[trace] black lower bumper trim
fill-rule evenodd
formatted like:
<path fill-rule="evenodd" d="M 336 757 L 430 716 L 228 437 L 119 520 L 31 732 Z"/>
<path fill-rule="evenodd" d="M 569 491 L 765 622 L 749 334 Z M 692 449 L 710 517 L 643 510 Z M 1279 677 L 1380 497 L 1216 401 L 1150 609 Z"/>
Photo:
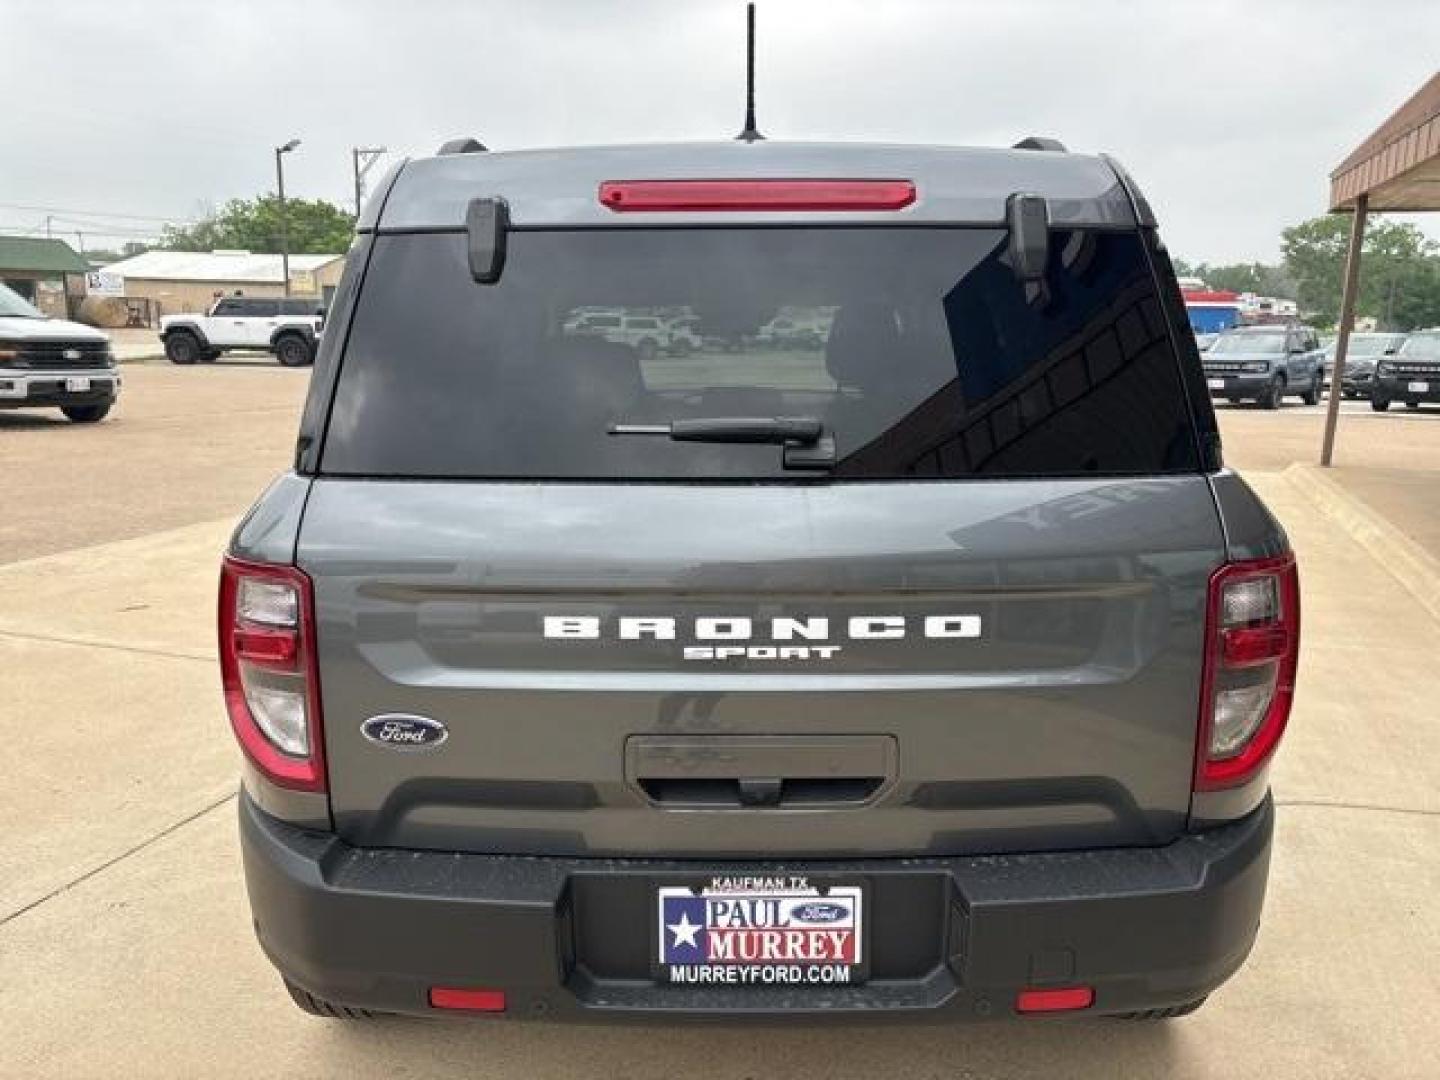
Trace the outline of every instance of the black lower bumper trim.
<path fill-rule="evenodd" d="M 561 859 L 353 848 L 330 834 L 300 830 L 268 816 L 242 794 L 239 811 L 246 877 L 259 941 L 286 978 L 325 1000 L 362 1009 L 435 1015 L 426 998 L 432 985 L 497 988 L 508 994 L 510 1015 L 578 1018 L 739 1015 L 881 1016 L 945 1020 L 1011 1015 L 1015 992 L 1026 987 L 1089 985 L 1096 991 L 1092 1013 L 1126 1012 L 1181 1004 L 1208 995 L 1241 965 L 1253 942 L 1264 897 L 1273 820 L 1270 801 L 1244 820 L 1154 848 L 946 858 L 705 863 L 628 859 Z M 871 980 L 845 988 L 658 985 L 644 976 L 654 915 L 651 888 L 658 879 L 697 872 L 832 875 L 870 883 Z"/>

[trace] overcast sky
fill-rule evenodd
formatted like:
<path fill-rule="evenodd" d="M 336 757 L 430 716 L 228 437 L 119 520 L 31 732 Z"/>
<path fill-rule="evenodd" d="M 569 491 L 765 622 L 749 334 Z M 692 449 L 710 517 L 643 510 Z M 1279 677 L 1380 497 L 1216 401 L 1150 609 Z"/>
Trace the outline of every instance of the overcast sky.
<path fill-rule="evenodd" d="M 737 0 L 454 0 L 147 0 L 0 0 L 0 59 L 8 92 L 0 117 L 0 230 L 34 228 L 53 213 L 55 229 L 148 231 L 164 216 L 193 217 L 206 206 L 274 189 L 272 147 L 295 136 L 304 143 L 287 161 L 288 192 L 350 203 L 350 147 L 382 144 L 398 154 L 428 154 L 449 136 L 472 133 L 492 148 L 731 137 L 741 124 L 744 4 Z M 1171 250 L 1194 261 L 1274 260 L 1282 227 L 1324 211 L 1329 170 L 1435 71 L 1440 59 L 1440 3 L 1435 0 L 1194 0 L 988 0 L 759 0 L 759 126 L 769 138 L 874 140 L 1007 145 L 1026 133 L 1056 135 L 1076 150 L 1113 152 L 1128 166 L 1155 205 Z M 1440 238 L 1440 217 L 1426 231 Z"/>

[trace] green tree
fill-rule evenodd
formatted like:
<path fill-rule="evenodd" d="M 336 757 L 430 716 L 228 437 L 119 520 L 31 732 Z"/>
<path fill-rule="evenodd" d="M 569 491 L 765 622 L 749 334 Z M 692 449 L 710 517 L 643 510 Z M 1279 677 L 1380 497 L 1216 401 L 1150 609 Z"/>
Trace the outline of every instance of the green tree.
<path fill-rule="evenodd" d="M 1386 329 L 1407 329 L 1440 322 L 1440 247 L 1412 225 L 1392 222 L 1376 217 L 1369 223 L 1364 244 L 1357 308 L 1358 315 L 1374 317 Z M 1346 253 L 1351 222 L 1349 216 L 1329 215 L 1306 221 L 1285 230 L 1281 237 L 1286 269 L 1298 284 L 1300 306 L 1318 322 L 1330 326 L 1338 321 Z"/>
<path fill-rule="evenodd" d="M 167 227 L 160 246 L 171 250 L 206 251 L 221 249 L 243 249 L 258 252 L 278 252 L 281 246 L 281 222 L 278 197 L 267 194 L 251 200 L 233 199 L 217 212 L 187 227 Z M 295 254 L 320 254 L 343 253 L 349 246 L 354 226 L 353 216 L 328 201 L 287 198 L 284 207 L 290 253 Z"/>

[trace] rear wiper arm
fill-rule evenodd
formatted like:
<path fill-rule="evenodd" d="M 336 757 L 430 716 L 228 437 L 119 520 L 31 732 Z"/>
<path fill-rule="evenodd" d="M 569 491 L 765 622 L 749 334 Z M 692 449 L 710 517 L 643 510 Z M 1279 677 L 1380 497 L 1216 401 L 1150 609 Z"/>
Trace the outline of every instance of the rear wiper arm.
<path fill-rule="evenodd" d="M 608 430 L 610 435 L 640 435 L 665 437 L 673 441 L 783 445 L 783 467 L 787 469 L 830 469 L 836 462 L 835 438 L 825 432 L 821 420 L 802 417 L 747 417 L 743 418 L 698 418 L 682 419 L 660 424 L 612 424 Z"/>
<path fill-rule="evenodd" d="M 667 437 L 674 441 L 793 445 L 813 445 L 821 440 L 824 425 L 818 419 L 798 417 L 746 417 L 742 418 L 699 418 L 681 419 L 662 424 L 614 424 L 608 429 L 611 435 L 645 435 Z"/>

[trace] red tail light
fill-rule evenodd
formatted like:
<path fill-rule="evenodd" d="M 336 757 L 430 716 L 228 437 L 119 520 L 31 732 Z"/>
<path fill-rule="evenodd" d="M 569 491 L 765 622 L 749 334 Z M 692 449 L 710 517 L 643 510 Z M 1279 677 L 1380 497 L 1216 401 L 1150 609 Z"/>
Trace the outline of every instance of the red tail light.
<path fill-rule="evenodd" d="M 1197 791 L 1222 789 L 1246 783 L 1264 767 L 1278 746 L 1291 710 L 1299 651 L 1300 611 L 1298 572 L 1294 557 L 1290 556 L 1235 562 L 1222 567 L 1210 578 L 1207 607 L 1206 646 L 1194 786 Z"/>
<path fill-rule="evenodd" d="M 247 757 L 265 777 L 281 787 L 324 792 L 326 784 L 316 662 L 313 592 L 309 577 L 294 567 L 252 563 L 226 557 L 222 566 L 219 603 L 219 648 L 224 698 L 234 733 Z"/>
<path fill-rule="evenodd" d="M 712 180 L 678 180 L 605 181 L 599 187 L 599 202 L 615 212 L 749 211 L 856 211 L 899 210 L 915 202 L 916 190 L 913 181 L 882 179 L 788 179 Z"/>
<path fill-rule="evenodd" d="M 486 1012 L 505 1012 L 507 1007 L 506 993 L 501 990 L 446 987 L 431 987 L 428 996 L 430 1007 L 441 1009 Z"/>
<path fill-rule="evenodd" d="M 1020 991 L 1017 995 L 1015 1005 L 1016 1011 L 1022 1013 L 1073 1011 L 1089 1008 L 1094 1003 L 1094 990 L 1088 986 L 1071 987 L 1051 989 L 1029 989 Z"/>

